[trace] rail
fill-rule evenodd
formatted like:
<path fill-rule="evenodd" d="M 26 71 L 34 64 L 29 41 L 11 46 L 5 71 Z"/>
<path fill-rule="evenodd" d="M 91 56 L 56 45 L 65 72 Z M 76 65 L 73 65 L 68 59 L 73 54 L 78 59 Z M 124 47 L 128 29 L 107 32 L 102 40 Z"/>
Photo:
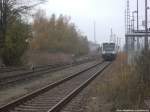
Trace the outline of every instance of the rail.
<path fill-rule="evenodd" d="M 62 99 L 54 106 L 50 109 L 49 108 L 48 112 L 55 112 L 59 110 L 67 103 L 76 95 L 85 87 L 95 78 L 96 78 L 96 76 L 105 70 L 110 64 L 111 63 L 109 63 L 103 62 L 96 64 L 91 67 L 88 68 L 77 73 L 72 75 L 72 76 L 67 77 L 57 82 L 55 82 L 49 85 L 34 92 L 24 96 L 12 102 L 1 107 L 0 106 L 0 111 L 5 112 L 5 111 L 9 112 L 12 108 L 13 110 L 15 106 L 16 107 L 20 105 L 25 103 L 26 102 L 35 98 L 61 85 L 68 81 L 72 82 L 73 83 L 77 83 L 69 80 L 76 80 L 74 78 L 77 78 L 78 75 L 78 77 L 80 78 L 78 79 L 83 79 L 79 77 L 81 74 L 81 77 L 86 77 L 88 76 L 88 79 L 83 82 L 85 83 L 80 84 L 82 82 L 84 81 L 80 80 L 82 81 L 79 83 L 78 81 L 77 81 L 80 85 L 81 86 L 78 86 L 65 97 Z M 87 72 L 88 75 L 86 75 Z M 96 69 L 96 73 L 95 71 Z M 85 75 L 82 75 L 83 74 Z"/>

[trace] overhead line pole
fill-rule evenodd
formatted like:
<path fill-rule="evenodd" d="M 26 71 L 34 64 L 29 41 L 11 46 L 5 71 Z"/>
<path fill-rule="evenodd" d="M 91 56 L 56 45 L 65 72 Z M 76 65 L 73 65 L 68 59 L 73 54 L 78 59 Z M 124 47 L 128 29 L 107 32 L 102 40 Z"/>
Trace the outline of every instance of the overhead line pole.
<path fill-rule="evenodd" d="M 137 0 L 137 32 L 139 29 L 139 0 Z M 140 45 L 139 41 L 139 37 L 137 37 L 137 49 L 141 48 L 140 47 L 140 46 L 139 43 Z"/>
<path fill-rule="evenodd" d="M 96 22 L 94 20 L 94 40 L 96 44 Z"/>
<path fill-rule="evenodd" d="M 137 0 L 137 32 L 139 29 L 139 5 L 138 7 L 139 1 Z"/>

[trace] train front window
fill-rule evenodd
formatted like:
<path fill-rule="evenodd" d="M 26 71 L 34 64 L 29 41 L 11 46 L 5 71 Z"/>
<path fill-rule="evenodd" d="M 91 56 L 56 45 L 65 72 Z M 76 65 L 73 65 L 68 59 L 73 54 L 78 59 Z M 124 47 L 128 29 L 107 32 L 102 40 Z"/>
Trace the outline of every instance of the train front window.
<path fill-rule="evenodd" d="M 115 49 L 115 45 L 113 44 L 103 44 L 103 50 L 108 51 L 113 51 Z"/>

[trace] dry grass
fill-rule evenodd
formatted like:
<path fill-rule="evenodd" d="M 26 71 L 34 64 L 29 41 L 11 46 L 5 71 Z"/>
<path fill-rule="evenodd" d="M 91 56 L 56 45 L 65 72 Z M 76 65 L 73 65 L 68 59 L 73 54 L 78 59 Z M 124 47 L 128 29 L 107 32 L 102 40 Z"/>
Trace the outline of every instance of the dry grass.
<path fill-rule="evenodd" d="M 88 103 L 88 107 L 86 111 L 87 112 L 115 112 L 117 108 L 118 109 L 139 109 L 142 103 L 143 99 L 142 100 L 143 90 L 144 90 L 144 92 L 149 90 L 145 90 L 144 89 L 144 84 L 139 82 L 141 81 L 139 75 L 136 74 L 135 66 L 131 66 L 127 65 L 127 57 L 125 53 L 120 53 L 117 58 L 115 62 L 111 65 L 110 69 L 104 73 L 104 77 L 101 77 L 98 81 L 97 80 L 93 86 L 92 90 L 90 90 L 91 97 L 87 96 L 89 97 L 87 102 L 89 102 L 91 103 Z"/>
<path fill-rule="evenodd" d="M 144 81 L 143 83 L 141 80 L 141 76 L 139 76 L 143 74 L 137 74 L 136 66 L 130 66 L 126 64 L 126 59 L 127 59 L 125 54 L 124 53 L 120 53 L 117 59 L 114 63 L 113 68 L 111 72 L 112 75 L 110 75 L 109 81 L 105 84 L 98 85 L 97 87 L 99 90 L 100 91 L 104 91 L 101 93 L 104 97 L 105 95 L 107 99 L 108 100 L 112 102 L 113 102 L 113 108 L 114 110 L 119 108 L 120 109 L 136 109 L 141 108 L 142 102 L 143 104 L 144 96 L 147 94 L 149 94 L 149 88 L 145 87 Z"/>
<path fill-rule="evenodd" d="M 143 104 L 143 99 L 144 101 L 145 96 L 150 96 L 150 86 L 145 86 L 145 83 L 142 79 L 141 81 L 141 76 L 146 72 L 143 72 L 145 67 L 143 65 L 145 64 L 137 63 L 136 61 L 135 65 L 131 65 L 133 66 L 127 64 L 127 55 L 124 53 L 119 53 L 118 57 L 117 58 L 113 63 L 111 66 L 110 65 L 106 71 L 105 71 L 99 76 L 96 79 L 90 86 L 87 94 L 83 99 L 82 98 L 84 111 L 81 112 L 116 112 L 117 109 L 141 109 L 145 108 Z M 144 68 L 142 69 L 141 70 L 141 65 Z M 142 62 L 144 62 L 143 59 Z"/>

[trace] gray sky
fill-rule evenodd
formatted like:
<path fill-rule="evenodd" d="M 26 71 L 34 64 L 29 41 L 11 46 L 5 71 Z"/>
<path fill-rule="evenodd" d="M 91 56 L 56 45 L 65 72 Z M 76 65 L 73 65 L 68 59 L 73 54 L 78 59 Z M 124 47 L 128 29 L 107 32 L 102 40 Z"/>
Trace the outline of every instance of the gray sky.
<path fill-rule="evenodd" d="M 48 16 L 49 16 L 53 13 L 55 13 L 57 15 L 61 14 L 66 15 L 71 17 L 71 21 L 75 23 L 78 29 L 80 29 L 83 33 L 83 34 L 87 35 L 89 40 L 94 40 L 93 33 L 93 22 L 96 21 L 96 40 L 100 43 L 107 41 L 109 41 L 110 33 L 110 29 L 112 28 L 114 33 L 116 33 L 118 37 L 124 38 L 124 25 L 125 19 L 124 15 L 126 4 L 126 0 L 48 0 L 48 3 L 47 3 L 41 7 L 46 10 Z M 130 0 L 131 2 L 131 9 L 134 10 L 136 5 L 136 0 Z M 140 2 L 140 6 L 143 5 L 143 0 L 139 0 Z"/>

